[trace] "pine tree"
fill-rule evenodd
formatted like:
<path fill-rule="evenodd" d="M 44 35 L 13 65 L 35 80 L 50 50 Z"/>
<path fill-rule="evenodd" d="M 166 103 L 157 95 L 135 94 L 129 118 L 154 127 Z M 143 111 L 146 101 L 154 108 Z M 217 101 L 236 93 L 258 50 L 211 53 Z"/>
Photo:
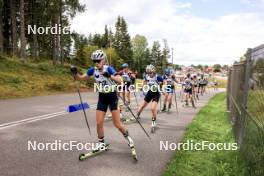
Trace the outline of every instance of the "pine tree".
<path fill-rule="evenodd" d="M 105 48 L 109 47 L 109 34 L 108 29 L 106 24 L 105 26 L 105 31 L 103 35 L 102 36 L 101 41 L 101 45 L 104 49 Z"/>
<path fill-rule="evenodd" d="M 114 47 L 118 54 L 120 53 L 122 49 L 121 48 L 121 39 L 122 41 L 121 32 L 121 28 L 120 30 L 121 24 L 121 18 L 122 17 L 118 16 L 117 21 L 115 25 L 116 31 L 114 35 L 113 47 L 113 49 Z"/>
<path fill-rule="evenodd" d="M 147 41 L 146 37 L 140 35 L 136 35 L 132 40 L 133 59 L 134 62 L 133 67 L 135 69 L 139 72 L 140 76 L 144 71 L 145 67 L 147 64 L 146 60 L 148 60 L 149 55 L 149 51 L 147 47 L 148 44 Z"/>
<path fill-rule="evenodd" d="M 100 49 L 102 47 L 101 36 L 101 35 L 96 33 L 93 37 L 92 41 L 92 45 L 98 46 Z"/>
<path fill-rule="evenodd" d="M 20 41 L 21 45 L 20 52 L 20 58 L 22 62 L 26 62 L 26 45 L 27 43 L 25 35 L 25 23 L 24 8 L 24 0 L 20 0 Z"/>
<path fill-rule="evenodd" d="M 157 73 L 161 74 L 162 72 L 162 59 L 161 55 L 162 56 L 160 48 L 160 44 L 159 41 L 154 41 L 153 44 L 151 51 L 151 63 L 155 65 L 156 67 L 156 69 Z"/>
<path fill-rule="evenodd" d="M 10 13 L 11 17 L 12 33 L 12 56 L 17 56 L 18 52 L 17 45 L 18 47 L 18 36 L 17 27 L 18 29 L 17 22 L 17 15 L 16 17 L 17 11 L 17 5 L 16 0 L 11 0 L 9 1 L 10 3 Z"/>
<path fill-rule="evenodd" d="M 117 21 L 115 26 L 116 28 L 116 32 L 115 34 L 113 46 L 122 60 L 130 65 L 133 65 L 133 59 L 132 61 L 133 55 L 133 54 L 131 42 L 130 36 L 127 30 L 127 26 L 126 22 L 123 17 L 118 16 Z"/>
<path fill-rule="evenodd" d="M 3 14 L 2 11 L 3 13 L 3 0 L 0 0 L 0 55 L 3 54 L 3 50 L 4 52 L 3 47 L 3 29 L 2 31 L 3 27 L 3 22 L 2 18 Z"/>

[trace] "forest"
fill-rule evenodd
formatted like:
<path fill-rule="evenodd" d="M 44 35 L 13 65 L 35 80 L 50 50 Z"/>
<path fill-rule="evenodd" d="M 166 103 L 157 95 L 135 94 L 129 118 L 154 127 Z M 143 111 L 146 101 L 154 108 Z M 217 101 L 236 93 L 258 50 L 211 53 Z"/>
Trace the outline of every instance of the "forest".
<path fill-rule="evenodd" d="M 90 58 L 91 53 L 97 49 L 103 49 L 107 54 L 109 63 L 117 69 L 120 69 L 122 63 L 128 63 L 132 71 L 136 71 L 141 75 L 144 71 L 146 65 L 151 63 L 157 66 L 157 70 L 160 74 L 166 67 L 170 65 L 168 61 L 170 57 L 170 50 L 166 39 L 160 39 L 160 41 L 155 41 L 150 45 L 145 36 L 139 34 L 132 36 L 128 32 L 129 27 L 123 16 L 117 16 L 113 29 L 106 25 L 104 26 L 104 33 L 92 33 L 86 36 L 75 31 L 70 31 L 70 21 L 75 17 L 77 13 L 81 13 L 90 8 L 82 4 L 77 0 L 48 0 L 44 1 L 38 0 L 0 0 L 0 55 L 18 59 L 23 63 L 34 62 L 50 61 L 54 67 L 59 66 L 63 66 L 66 64 L 74 64 L 85 68 L 92 65 Z"/>

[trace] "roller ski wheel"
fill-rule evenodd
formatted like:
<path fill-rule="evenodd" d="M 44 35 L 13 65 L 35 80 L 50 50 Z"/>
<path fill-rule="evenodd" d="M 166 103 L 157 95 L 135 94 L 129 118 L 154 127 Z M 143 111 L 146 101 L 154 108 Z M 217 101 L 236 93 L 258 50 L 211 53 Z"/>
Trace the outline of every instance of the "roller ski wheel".
<path fill-rule="evenodd" d="M 131 154 L 134 161 L 137 162 L 138 160 L 137 154 L 135 148 L 136 147 L 131 147 Z"/>
<path fill-rule="evenodd" d="M 155 133 L 155 127 L 151 127 L 151 133 Z"/>
<path fill-rule="evenodd" d="M 127 118 L 123 120 L 125 121 L 121 121 L 126 124 L 128 123 L 132 123 L 136 122 L 136 118 L 135 120 L 132 116 L 132 118 Z"/>
<path fill-rule="evenodd" d="M 153 121 L 151 127 L 151 133 L 155 133 L 156 127 L 156 123 L 157 122 Z"/>
<path fill-rule="evenodd" d="M 87 159 L 102 153 L 109 150 L 109 146 L 111 145 L 107 144 L 106 143 L 105 149 L 99 149 L 91 151 L 87 153 L 81 153 L 79 156 L 79 161 L 83 161 Z"/>

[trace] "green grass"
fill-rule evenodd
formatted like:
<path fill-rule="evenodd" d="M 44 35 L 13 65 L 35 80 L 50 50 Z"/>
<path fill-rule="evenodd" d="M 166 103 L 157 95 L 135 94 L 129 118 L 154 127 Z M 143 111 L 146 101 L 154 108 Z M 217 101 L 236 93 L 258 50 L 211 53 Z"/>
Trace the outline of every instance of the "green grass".
<path fill-rule="evenodd" d="M 226 88 L 227 86 L 227 82 L 228 80 L 224 78 L 218 77 L 211 77 L 213 78 L 209 78 L 210 83 L 211 82 L 215 82 L 215 80 L 218 84 L 218 86 L 216 87 L 221 88 Z"/>
<path fill-rule="evenodd" d="M 211 151 L 210 150 L 196 151 L 195 150 L 189 151 L 180 150 L 175 153 L 170 163 L 162 175 L 165 176 L 240 176 L 247 175 L 245 163 L 240 154 L 239 150 L 231 151 L 233 150 Z M 186 142 L 188 140 L 192 140 L 196 142 L 208 141 L 214 143 L 234 143 L 234 138 L 232 128 L 229 121 L 226 111 L 226 97 L 225 93 L 220 93 L 211 99 L 208 104 L 201 110 L 191 124 L 187 128 L 185 135 L 182 142 Z"/>
<path fill-rule="evenodd" d="M 75 85 L 72 78 L 69 70 L 69 66 L 60 66 L 54 67 L 51 62 L 47 62 L 34 63 L 30 62 L 26 64 L 23 64 L 17 59 L 6 58 L 0 57 L 0 99 L 24 97 L 62 93 L 75 91 Z M 84 89 L 86 87 L 83 83 L 80 88 Z M 91 82 L 90 80 L 89 84 L 90 86 Z"/>

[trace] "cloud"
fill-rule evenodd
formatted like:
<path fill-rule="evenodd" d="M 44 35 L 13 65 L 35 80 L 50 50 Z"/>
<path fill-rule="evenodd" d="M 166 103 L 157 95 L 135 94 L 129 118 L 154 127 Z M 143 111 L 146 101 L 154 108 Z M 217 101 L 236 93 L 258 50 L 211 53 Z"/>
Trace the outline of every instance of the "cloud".
<path fill-rule="evenodd" d="M 175 63 L 180 64 L 212 64 L 216 63 L 225 64 L 230 64 L 244 54 L 247 48 L 256 46 L 263 43 L 264 29 L 264 25 L 263 16 L 255 12 L 251 13 L 227 14 L 216 19 L 197 17 L 191 14 L 190 11 L 193 8 L 191 3 L 185 3 L 177 1 L 167 0 L 160 1 L 156 0 L 136 0 L 132 1 L 118 0 L 111 0 L 107 1 L 99 0 L 98 1 L 86 0 L 85 2 L 87 10 L 83 13 L 76 16 L 72 22 L 72 28 L 78 32 L 83 34 L 98 33 L 102 33 L 104 29 L 104 25 L 109 25 L 114 30 L 114 24 L 118 15 L 124 16 L 128 24 L 128 29 L 131 36 L 138 34 L 144 35 L 148 38 L 150 45 L 155 40 L 162 41 L 163 37 L 167 39 L 169 46 L 174 48 L 174 55 Z"/>

